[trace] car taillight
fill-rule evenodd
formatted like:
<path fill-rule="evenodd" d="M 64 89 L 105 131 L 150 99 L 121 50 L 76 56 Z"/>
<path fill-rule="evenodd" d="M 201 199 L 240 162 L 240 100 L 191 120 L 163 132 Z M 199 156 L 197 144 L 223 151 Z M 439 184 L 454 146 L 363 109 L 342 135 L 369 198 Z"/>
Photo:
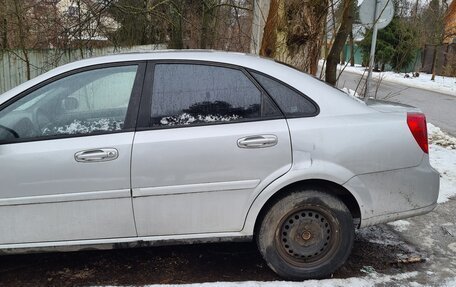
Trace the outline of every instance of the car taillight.
<path fill-rule="evenodd" d="M 407 113 L 407 123 L 411 132 L 419 146 L 427 155 L 428 153 L 428 138 L 427 131 L 426 118 L 424 114 L 420 113 Z"/>

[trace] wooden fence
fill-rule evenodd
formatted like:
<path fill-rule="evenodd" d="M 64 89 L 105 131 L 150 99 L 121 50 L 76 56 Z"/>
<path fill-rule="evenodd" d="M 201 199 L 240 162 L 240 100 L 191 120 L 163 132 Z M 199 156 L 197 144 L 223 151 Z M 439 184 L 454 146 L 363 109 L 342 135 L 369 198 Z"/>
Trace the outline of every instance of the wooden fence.
<path fill-rule="evenodd" d="M 113 54 L 135 52 L 145 52 L 166 49 L 166 45 L 143 45 L 145 46 L 121 47 L 111 47 L 92 49 L 81 49 L 63 50 L 59 49 L 31 50 L 27 51 L 30 69 L 30 78 L 33 78 L 56 67 L 79 59 Z M 27 81 L 27 65 L 24 59 L 24 54 L 19 50 L 12 50 L 14 51 L 0 52 L 0 94 L 26 81 Z"/>
<path fill-rule="evenodd" d="M 437 75 L 449 76 L 456 77 L 456 42 L 451 44 L 435 45 L 425 45 L 422 55 L 422 65 L 420 71 L 427 73 L 432 73 L 432 64 L 434 60 L 434 55 L 436 58 L 435 67 L 435 71 Z M 436 55 L 433 54 L 436 53 Z"/>

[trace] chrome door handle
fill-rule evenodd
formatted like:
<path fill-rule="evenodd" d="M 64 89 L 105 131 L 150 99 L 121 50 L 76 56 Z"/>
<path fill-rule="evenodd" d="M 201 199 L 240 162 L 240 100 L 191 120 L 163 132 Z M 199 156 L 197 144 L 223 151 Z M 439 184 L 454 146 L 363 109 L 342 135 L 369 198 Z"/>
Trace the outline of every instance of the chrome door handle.
<path fill-rule="evenodd" d="M 74 156 L 75 160 L 78 162 L 100 162 L 114 160 L 118 158 L 118 153 L 117 149 L 111 148 L 105 148 L 101 149 L 95 149 L 77 152 Z"/>
<path fill-rule="evenodd" d="M 250 136 L 242 138 L 237 141 L 237 144 L 239 148 L 262 148 L 275 146 L 278 142 L 278 140 L 277 136 L 273 135 L 260 135 L 256 136 Z"/>

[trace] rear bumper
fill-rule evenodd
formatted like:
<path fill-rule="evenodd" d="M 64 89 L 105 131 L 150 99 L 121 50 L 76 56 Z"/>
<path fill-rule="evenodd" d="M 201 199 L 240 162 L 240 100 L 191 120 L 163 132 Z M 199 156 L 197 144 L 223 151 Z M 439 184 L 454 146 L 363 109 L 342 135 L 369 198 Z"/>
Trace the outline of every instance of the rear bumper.
<path fill-rule="evenodd" d="M 436 207 L 439 191 L 440 178 L 439 173 L 430 166 L 428 157 L 426 154 L 420 164 L 416 167 L 359 175 L 354 177 L 343 185 L 354 194 L 358 201 L 361 213 L 361 222 L 360 227 L 363 227 L 376 224 L 405 218 L 423 214 L 431 211 Z"/>
<path fill-rule="evenodd" d="M 380 215 L 368 218 L 361 221 L 360 227 L 364 227 L 373 225 L 397 220 L 425 214 L 432 211 L 437 206 L 437 202 L 428 206 L 423 207 L 411 210 L 388 214 Z"/>

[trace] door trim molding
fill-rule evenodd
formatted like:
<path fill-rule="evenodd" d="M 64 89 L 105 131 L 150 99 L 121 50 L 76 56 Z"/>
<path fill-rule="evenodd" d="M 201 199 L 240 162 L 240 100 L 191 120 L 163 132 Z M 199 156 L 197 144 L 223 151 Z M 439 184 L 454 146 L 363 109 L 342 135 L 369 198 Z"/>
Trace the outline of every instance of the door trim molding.
<path fill-rule="evenodd" d="M 150 187 L 142 188 L 134 188 L 132 193 L 134 198 L 137 197 L 153 196 L 164 195 L 179 194 L 194 193 L 207 192 L 222 191 L 233 190 L 252 189 L 258 186 L 260 182 L 259 178 L 254 180 L 231 181 L 227 182 L 216 182 L 196 184 L 175 185 L 171 186 Z"/>
<path fill-rule="evenodd" d="M 120 190 L 99 191 L 62 194 L 51 195 L 33 196 L 24 197 L 10 198 L 0 199 L 0 207 L 3 206 L 19 205 L 48 203 L 61 202 L 79 201 L 96 200 L 104 199 L 123 198 L 130 198 L 130 189 L 122 189 Z"/>

